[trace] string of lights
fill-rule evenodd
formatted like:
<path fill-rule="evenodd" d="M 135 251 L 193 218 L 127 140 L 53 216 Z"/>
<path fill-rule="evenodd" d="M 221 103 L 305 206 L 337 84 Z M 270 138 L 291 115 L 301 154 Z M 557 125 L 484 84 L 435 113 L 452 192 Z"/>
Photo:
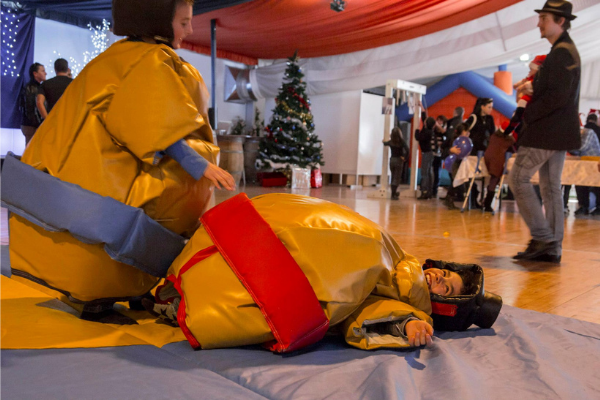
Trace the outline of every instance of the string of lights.
<path fill-rule="evenodd" d="M 17 30 L 19 26 L 20 20 L 12 9 L 8 8 L 4 10 L 0 11 L 0 19 L 2 26 L 2 72 L 4 76 L 20 76 L 15 60 L 14 47 L 17 41 Z"/>
<path fill-rule="evenodd" d="M 89 22 L 87 26 L 91 34 L 91 39 L 94 50 L 82 52 L 83 60 L 82 62 L 69 55 L 68 62 L 74 79 L 84 67 L 97 56 L 108 48 L 110 44 L 110 41 L 108 33 L 110 30 L 110 22 L 104 19 L 103 18 L 101 27 L 100 25 L 93 26 Z M 52 53 L 56 55 L 54 59 L 49 61 L 47 70 L 50 74 L 54 73 L 53 67 L 55 59 L 61 58 L 61 54 L 56 51 Z"/>

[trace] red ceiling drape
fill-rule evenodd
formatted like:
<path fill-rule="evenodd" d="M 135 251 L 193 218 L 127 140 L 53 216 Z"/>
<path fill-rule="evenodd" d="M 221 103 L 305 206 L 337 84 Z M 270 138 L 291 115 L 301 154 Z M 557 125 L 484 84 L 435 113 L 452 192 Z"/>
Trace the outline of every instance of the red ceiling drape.
<path fill-rule="evenodd" d="M 250 64 L 256 64 L 256 59 L 276 59 L 288 57 L 298 48 L 300 57 L 318 57 L 348 53 L 395 43 L 443 30 L 497 11 L 521 0 L 347 0 L 344 12 L 333 12 L 329 6 L 330 0 L 256 0 L 247 3 L 196 16 L 193 20 L 194 33 L 188 37 L 183 47 L 201 53 L 210 54 L 210 19 L 217 19 L 217 42 L 218 56 Z"/>

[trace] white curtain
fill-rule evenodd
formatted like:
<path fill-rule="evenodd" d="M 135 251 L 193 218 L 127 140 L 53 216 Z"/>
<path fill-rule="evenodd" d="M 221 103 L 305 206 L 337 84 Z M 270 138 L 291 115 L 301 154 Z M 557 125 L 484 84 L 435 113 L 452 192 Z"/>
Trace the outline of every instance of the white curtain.
<path fill-rule="evenodd" d="M 440 76 L 507 63 L 525 53 L 535 55 L 548 53 L 551 47 L 546 39 L 541 39 L 537 26 L 537 15 L 533 10 L 543 8 L 544 0 L 525 0 L 497 12 L 445 30 L 399 43 L 362 51 L 335 56 L 305 59 L 301 63 L 307 84 L 307 93 L 311 95 L 356 90 L 385 85 L 388 79 L 412 80 L 429 77 Z M 595 61 L 600 60 L 600 0 L 573 0 L 574 13 L 579 17 L 572 22 L 571 36 L 577 45 L 583 64 L 582 71 L 587 92 L 599 97 L 600 63 Z M 285 62 L 270 62 L 262 59 L 261 64 L 273 64 L 252 70 L 250 76 L 253 92 L 260 98 L 275 97 L 281 84 L 286 66 Z M 582 96 L 585 89 L 582 84 Z"/>

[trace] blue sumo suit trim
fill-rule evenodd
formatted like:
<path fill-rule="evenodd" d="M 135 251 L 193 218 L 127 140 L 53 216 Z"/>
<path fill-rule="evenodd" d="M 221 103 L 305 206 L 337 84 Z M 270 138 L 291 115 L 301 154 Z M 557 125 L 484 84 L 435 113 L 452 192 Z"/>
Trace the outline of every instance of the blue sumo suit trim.
<path fill-rule="evenodd" d="M 99 195 L 74 184 L 66 182 L 34 168 L 19 161 L 13 154 L 9 153 L 5 160 L 2 173 L 2 205 L 12 212 L 49 231 L 67 231 L 74 237 L 84 243 L 93 244 L 104 244 L 104 250 L 114 260 L 133 266 L 146 273 L 158 277 L 164 277 L 173 260 L 180 254 L 185 244 L 185 238 L 170 231 L 146 215 L 143 210 L 122 203 L 112 198 Z M 32 196 L 31 193 L 43 193 L 44 201 L 39 201 L 39 197 Z"/>

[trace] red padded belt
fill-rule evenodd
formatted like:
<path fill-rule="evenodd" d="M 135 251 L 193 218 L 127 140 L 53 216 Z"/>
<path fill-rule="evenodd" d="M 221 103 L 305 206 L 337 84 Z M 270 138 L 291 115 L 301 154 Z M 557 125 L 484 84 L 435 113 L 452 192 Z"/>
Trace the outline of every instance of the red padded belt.
<path fill-rule="evenodd" d="M 266 221 L 262 218 L 246 195 L 241 193 L 205 213 L 201 219 L 203 226 L 230 267 L 248 291 L 264 316 L 275 338 L 275 343 L 269 343 L 269 350 L 288 353 L 319 341 L 326 333 L 329 323 L 309 282 L 301 269 Z"/>

